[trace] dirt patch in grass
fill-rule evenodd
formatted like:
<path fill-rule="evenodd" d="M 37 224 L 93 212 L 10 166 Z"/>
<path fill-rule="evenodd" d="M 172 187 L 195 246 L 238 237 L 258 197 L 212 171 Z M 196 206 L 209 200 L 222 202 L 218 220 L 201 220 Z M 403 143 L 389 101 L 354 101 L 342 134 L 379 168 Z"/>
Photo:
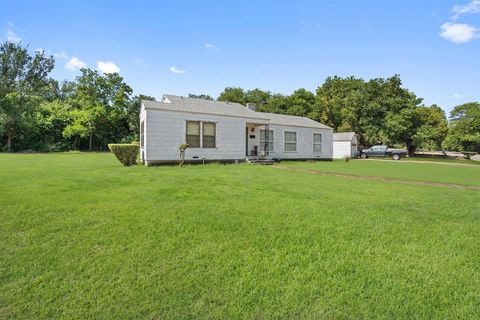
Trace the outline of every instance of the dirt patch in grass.
<path fill-rule="evenodd" d="M 382 177 L 376 176 L 369 176 L 350 174 L 307 169 L 289 167 L 280 165 L 274 165 L 273 168 L 285 170 L 293 172 L 299 172 L 312 174 L 316 174 L 326 176 L 335 176 L 356 179 L 369 180 L 398 183 L 414 185 L 423 185 L 430 186 L 443 187 L 455 189 L 474 190 L 480 191 L 480 186 L 472 186 L 459 184 L 436 182 L 428 181 L 412 180 L 393 178 Z M 382 161 L 381 159 L 376 161 Z"/>
<path fill-rule="evenodd" d="M 437 161 L 421 160 L 417 160 L 403 159 L 399 161 L 390 160 L 384 159 L 359 159 L 357 160 L 364 161 L 378 161 L 396 163 L 410 163 L 431 164 L 436 164 L 452 166 L 472 167 L 476 167 L 479 165 L 475 164 L 458 163 L 448 162 Z M 456 160 L 459 161 L 463 161 L 461 160 Z"/>

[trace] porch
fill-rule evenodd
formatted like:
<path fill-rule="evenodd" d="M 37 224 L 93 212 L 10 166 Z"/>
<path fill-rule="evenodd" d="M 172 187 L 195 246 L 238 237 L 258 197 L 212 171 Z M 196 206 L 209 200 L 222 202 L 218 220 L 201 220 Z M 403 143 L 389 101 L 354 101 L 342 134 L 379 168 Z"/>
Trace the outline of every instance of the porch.
<path fill-rule="evenodd" d="M 266 160 L 270 159 L 270 154 L 273 149 L 273 131 L 269 127 L 269 123 L 246 123 L 245 146 L 245 151 L 246 161 L 251 162 L 256 162 L 262 160 Z"/>

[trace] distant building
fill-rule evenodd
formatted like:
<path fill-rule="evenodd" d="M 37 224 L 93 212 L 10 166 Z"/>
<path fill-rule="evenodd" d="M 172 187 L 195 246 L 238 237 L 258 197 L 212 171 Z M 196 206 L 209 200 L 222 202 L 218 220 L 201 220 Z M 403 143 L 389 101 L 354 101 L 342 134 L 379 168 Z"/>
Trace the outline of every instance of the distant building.
<path fill-rule="evenodd" d="M 333 159 L 339 159 L 349 157 L 353 158 L 357 156 L 357 152 L 358 148 L 356 134 L 353 132 L 344 132 L 340 133 L 333 133 Z"/>

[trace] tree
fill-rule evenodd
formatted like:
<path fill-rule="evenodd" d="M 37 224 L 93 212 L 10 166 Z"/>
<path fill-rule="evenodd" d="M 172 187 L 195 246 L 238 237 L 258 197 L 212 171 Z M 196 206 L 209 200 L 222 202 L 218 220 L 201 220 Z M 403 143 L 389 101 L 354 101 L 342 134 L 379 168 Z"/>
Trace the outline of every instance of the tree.
<path fill-rule="evenodd" d="M 404 144 L 410 154 L 416 150 L 412 140 L 412 137 L 415 133 L 416 129 L 414 121 L 414 118 L 417 108 L 421 106 L 422 99 L 419 98 L 413 93 L 407 89 L 402 87 L 402 83 L 399 75 L 394 76 L 380 81 L 382 88 L 382 95 L 375 98 L 378 99 L 382 99 L 379 102 L 386 111 L 385 124 L 385 135 L 388 142 L 392 144 Z"/>
<path fill-rule="evenodd" d="M 110 142 L 118 142 L 122 136 L 129 132 L 129 123 L 127 119 L 127 112 L 129 112 L 131 107 L 130 100 L 132 89 L 124 82 L 122 77 L 116 73 L 102 75 L 94 70 L 83 68 L 80 75 L 76 79 L 77 84 L 73 102 L 77 110 L 72 110 L 72 118 L 74 122 L 67 131 L 67 136 L 77 135 L 81 138 L 85 138 L 85 130 L 87 130 L 89 139 L 88 146 L 89 151 L 93 150 L 94 137 L 99 140 L 99 145 L 104 148 Z"/>
<path fill-rule="evenodd" d="M 245 103 L 254 103 L 257 107 L 261 107 L 265 105 L 271 97 L 271 93 L 268 91 L 264 91 L 258 88 L 252 90 L 248 90 L 244 95 L 244 99 Z"/>
<path fill-rule="evenodd" d="M 139 116 L 142 100 L 152 101 L 156 101 L 156 98 L 146 95 L 141 94 L 136 96 L 131 99 L 126 115 L 128 124 L 128 134 L 121 140 L 131 140 L 123 142 L 130 142 L 134 140 L 139 140 L 139 130 L 140 132 L 139 123 Z"/>
<path fill-rule="evenodd" d="M 264 105 L 260 105 L 257 109 L 258 111 L 263 112 L 277 113 L 282 114 L 286 114 L 289 107 L 289 104 L 288 97 L 284 95 L 280 94 L 273 94 Z"/>
<path fill-rule="evenodd" d="M 88 147 L 90 152 L 92 151 L 93 141 L 93 135 L 97 127 L 98 122 L 101 118 L 105 117 L 105 110 L 102 105 L 98 104 L 93 105 L 88 105 L 85 109 L 75 108 L 69 111 L 69 116 L 71 120 L 62 132 L 63 136 L 67 138 L 73 138 L 75 142 L 74 143 L 74 147 L 77 148 L 78 144 L 78 139 L 89 137 Z"/>
<path fill-rule="evenodd" d="M 32 119 L 35 108 L 38 104 L 41 91 L 47 84 L 47 77 L 54 66 L 54 58 L 51 56 L 47 58 L 43 52 L 37 52 L 32 57 L 28 52 L 28 48 L 8 41 L 0 44 L 0 125 L 7 138 L 7 151 L 12 151 L 12 142 L 15 136 L 19 136 L 24 129 Z"/>
<path fill-rule="evenodd" d="M 219 101 L 223 101 L 234 102 L 239 103 L 245 105 L 246 101 L 246 95 L 245 91 L 241 88 L 237 87 L 226 87 L 223 92 L 222 91 L 217 99 Z"/>
<path fill-rule="evenodd" d="M 438 150 L 442 148 L 442 143 L 447 135 L 448 131 L 448 123 L 444 111 L 439 106 L 435 104 L 427 108 L 426 106 L 419 107 L 415 110 L 414 119 L 415 132 L 412 137 L 412 142 L 416 149 L 431 150 Z"/>
<path fill-rule="evenodd" d="M 69 136 L 64 135 L 64 130 L 74 121 L 71 113 L 72 107 L 67 101 L 58 99 L 51 101 L 45 101 L 40 104 L 38 109 L 35 114 L 35 122 L 37 126 L 37 130 L 35 140 L 41 144 L 37 146 L 37 149 L 41 149 L 47 151 L 56 151 L 67 150 L 75 146 L 75 141 L 72 141 Z"/>
<path fill-rule="evenodd" d="M 190 98 L 194 98 L 208 100 L 214 100 L 210 95 L 206 94 L 197 94 L 199 95 L 189 93 L 188 95 Z"/>
<path fill-rule="evenodd" d="M 309 116 L 315 120 L 330 126 L 339 131 L 359 131 L 358 124 L 359 118 L 361 114 L 361 108 L 365 106 L 366 102 L 366 85 L 364 80 L 352 77 L 342 78 L 336 76 L 334 77 L 328 77 L 322 85 L 317 88 L 316 93 L 316 101 Z"/>
<path fill-rule="evenodd" d="M 450 126 L 448 134 L 444 144 L 445 148 L 457 151 L 467 151 L 480 152 L 480 102 L 470 102 L 457 106 L 451 111 L 450 118 Z"/>
<path fill-rule="evenodd" d="M 301 116 L 307 117 L 312 113 L 315 102 L 315 95 L 309 91 L 303 88 L 301 88 L 293 92 L 293 94 L 288 97 L 289 106 L 286 113 L 290 115 Z"/>

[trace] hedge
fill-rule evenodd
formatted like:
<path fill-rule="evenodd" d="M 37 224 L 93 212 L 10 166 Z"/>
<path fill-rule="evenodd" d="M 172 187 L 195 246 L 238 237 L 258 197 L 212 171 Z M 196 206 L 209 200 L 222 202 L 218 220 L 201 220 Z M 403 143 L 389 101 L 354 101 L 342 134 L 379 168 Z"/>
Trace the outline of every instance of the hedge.
<path fill-rule="evenodd" d="M 124 166 L 128 166 L 132 165 L 136 163 L 137 156 L 139 152 L 139 146 L 136 144 L 108 144 L 108 147 L 110 150 L 116 157 Z"/>

